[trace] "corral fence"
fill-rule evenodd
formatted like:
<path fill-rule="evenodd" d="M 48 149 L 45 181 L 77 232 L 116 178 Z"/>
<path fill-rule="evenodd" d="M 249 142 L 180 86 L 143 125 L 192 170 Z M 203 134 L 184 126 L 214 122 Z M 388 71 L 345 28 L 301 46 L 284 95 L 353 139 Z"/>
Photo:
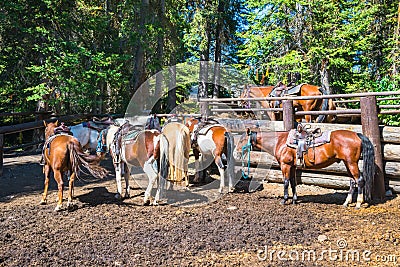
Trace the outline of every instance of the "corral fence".
<path fill-rule="evenodd" d="M 259 111 L 279 111 L 283 113 L 283 121 L 267 122 L 276 131 L 288 131 L 296 126 L 295 116 L 314 115 L 327 115 L 360 116 L 362 125 L 348 124 L 320 123 L 311 123 L 312 128 L 319 127 L 322 131 L 345 129 L 361 133 L 368 137 L 374 145 L 375 153 L 375 163 L 377 167 L 377 172 L 374 181 L 374 198 L 381 199 L 385 198 L 385 190 L 390 186 L 395 193 L 400 193 L 400 132 L 398 127 L 379 125 L 378 114 L 400 114 L 400 105 L 378 105 L 378 102 L 386 100 L 399 100 L 400 92 L 379 92 L 310 96 L 295 96 L 273 97 L 245 98 L 204 98 L 199 100 L 203 106 L 202 109 L 208 111 L 211 116 L 226 112 Z M 308 184 L 340 189 L 345 189 L 349 187 L 349 179 L 346 168 L 343 163 L 335 164 L 319 170 L 302 169 L 297 178 L 298 182 Z M 360 109 L 342 109 L 322 111 L 296 111 L 293 107 L 293 100 L 324 99 L 340 99 L 336 102 L 360 102 Z M 252 165 L 267 166 L 272 166 L 264 180 L 276 182 L 282 182 L 282 176 L 277 161 L 265 152 L 252 152 L 250 157 Z M 282 101 L 282 108 L 260 108 L 252 109 L 217 107 L 222 104 L 233 104 L 242 101 L 277 101 Z M 240 133 L 245 131 L 243 125 L 254 128 L 258 120 L 247 120 L 243 119 L 235 121 L 235 119 L 226 119 L 225 124 L 234 132 Z M 257 173 L 261 168 L 254 169 Z M 362 167 L 362 161 L 359 166 Z"/>
<path fill-rule="evenodd" d="M 7 135 L 27 131 L 44 128 L 44 121 L 48 123 L 57 121 L 64 122 L 68 122 L 80 120 L 85 120 L 93 117 L 94 116 L 104 116 L 97 114 L 76 114 L 72 115 L 69 115 L 54 117 L 48 119 L 29 122 L 12 125 L 4 126 L 0 126 L 0 177 L 3 173 L 3 164 L 4 152 L 12 151 L 17 149 L 35 146 L 44 142 L 43 140 L 36 141 L 18 145 L 10 147 L 4 147 L 4 136 Z M 0 116 L 29 116 L 36 113 L 25 112 L 23 113 L 0 113 Z M 45 114 L 50 115 L 50 112 L 40 113 L 41 114 Z"/>

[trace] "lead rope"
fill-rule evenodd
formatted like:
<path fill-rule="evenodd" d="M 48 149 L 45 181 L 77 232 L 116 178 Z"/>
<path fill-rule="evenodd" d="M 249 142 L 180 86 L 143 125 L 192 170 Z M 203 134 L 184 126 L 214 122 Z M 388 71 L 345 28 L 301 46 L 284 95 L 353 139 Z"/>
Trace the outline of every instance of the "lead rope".
<path fill-rule="evenodd" d="M 250 132 L 248 139 L 248 141 L 246 145 L 242 147 L 242 168 L 241 173 L 242 171 L 242 177 L 245 179 L 249 179 L 250 169 L 250 152 L 252 148 L 251 141 L 251 134 Z M 243 154 L 244 156 L 245 151 L 249 152 L 248 153 L 247 171 L 247 174 L 243 171 L 244 167 Z"/>

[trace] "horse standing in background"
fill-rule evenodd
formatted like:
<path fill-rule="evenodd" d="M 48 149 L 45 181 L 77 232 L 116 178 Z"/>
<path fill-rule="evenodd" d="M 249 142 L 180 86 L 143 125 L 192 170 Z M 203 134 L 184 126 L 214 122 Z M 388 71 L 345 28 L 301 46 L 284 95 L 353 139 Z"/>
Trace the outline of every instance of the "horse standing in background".
<path fill-rule="evenodd" d="M 45 136 L 46 140 L 43 151 L 43 156 L 45 165 L 43 171 L 45 176 L 44 191 L 40 204 L 47 204 L 47 197 L 50 171 L 53 171 L 55 179 L 58 185 L 58 196 L 55 211 L 59 211 L 62 207 L 63 195 L 63 189 L 64 185 L 63 180 L 63 173 L 69 171 L 71 174 L 69 178 L 68 205 L 67 203 L 68 208 L 72 207 L 73 193 L 73 189 L 75 177 L 79 177 L 79 173 L 82 166 L 89 171 L 90 174 L 97 178 L 102 178 L 107 175 L 107 171 L 98 165 L 101 159 L 97 156 L 84 153 L 78 140 L 74 137 L 68 134 L 54 134 L 58 126 L 58 121 L 54 123 L 48 123 L 44 122 L 45 127 Z"/>
<path fill-rule="evenodd" d="M 374 149 L 372 143 L 368 138 L 361 134 L 346 130 L 335 130 L 330 133 L 329 141 L 317 146 L 312 146 L 304 150 L 303 162 L 305 168 L 316 169 L 321 169 L 341 160 L 345 165 L 350 177 L 350 189 L 344 205 L 345 206 L 352 202 L 352 196 L 355 190 L 356 184 L 358 187 L 358 194 L 356 208 L 360 208 L 364 200 L 368 202 L 371 198 L 372 185 L 375 173 L 374 156 Z M 293 197 L 293 204 L 297 202 L 296 183 L 296 163 L 298 156 L 297 149 L 288 145 L 291 138 L 293 131 L 273 132 L 252 132 L 247 128 L 247 132 L 242 135 L 235 149 L 235 159 L 239 158 L 243 147 L 249 142 L 253 147 L 266 152 L 274 156 L 278 162 L 284 178 L 284 197 L 282 204 L 286 203 L 288 199 L 288 189 L 290 181 Z M 363 162 L 363 171 L 361 176 L 358 164 L 362 154 Z"/>
<path fill-rule="evenodd" d="M 234 176 L 234 169 L 235 161 L 233 157 L 234 141 L 232 134 L 222 125 L 215 123 L 210 124 L 206 121 L 203 121 L 199 118 L 189 118 L 185 125 L 188 127 L 191 134 L 192 147 L 195 158 L 195 166 L 196 168 L 195 181 L 199 181 L 200 171 L 200 163 L 202 163 L 205 156 L 212 156 L 218 168 L 220 175 L 220 183 L 219 192 L 222 193 L 225 185 L 225 176 L 227 176 L 229 183 L 228 192 L 233 192 L 234 188 L 233 180 Z M 226 165 L 222 162 L 224 157 L 226 160 Z M 226 169 L 226 175 L 224 174 Z"/>
<path fill-rule="evenodd" d="M 322 88 L 314 85 L 306 84 L 301 84 L 297 86 L 289 88 L 282 83 L 279 83 L 275 86 L 249 86 L 244 89 L 240 97 L 243 98 L 270 97 L 276 97 L 288 95 L 307 96 L 316 96 L 325 95 L 328 93 Z M 310 99 L 306 100 L 293 100 L 293 107 L 298 111 L 318 111 L 335 110 L 336 108 L 332 99 Z M 317 122 L 324 122 L 322 121 L 332 122 L 335 120 L 335 116 L 329 115 L 320 115 L 317 117 L 309 115 L 304 116 L 306 122 L 311 122 L 313 119 Z M 281 101 L 256 101 L 264 108 L 274 108 L 281 107 Z M 271 121 L 283 119 L 277 115 L 281 112 L 266 111 Z M 239 105 L 250 109 L 250 101 L 242 101 Z M 301 121 L 302 117 L 295 116 L 297 121 Z"/>

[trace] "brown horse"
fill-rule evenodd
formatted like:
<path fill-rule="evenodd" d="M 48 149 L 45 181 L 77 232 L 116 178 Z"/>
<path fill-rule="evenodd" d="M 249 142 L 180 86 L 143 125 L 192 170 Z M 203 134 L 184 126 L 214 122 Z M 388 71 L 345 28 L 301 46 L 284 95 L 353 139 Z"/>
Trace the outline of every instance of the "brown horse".
<path fill-rule="evenodd" d="M 228 192 L 233 192 L 234 188 L 233 180 L 234 174 L 234 168 L 235 162 L 233 158 L 234 140 L 232 134 L 222 125 L 216 122 L 211 124 L 207 121 L 203 121 L 199 118 L 189 118 L 185 125 L 189 128 L 191 134 L 191 138 L 196 170 L 195 181 L 199 181 L 200 171 L 200 166 L 203 162 L 203 159 L 207 156 L 212 156 L 218 168 L 220 175 L 220 185 L 219 192 L 222 193 L 225 185 L 225 168 L 226 168 L 229 185 Z M 225 167 L 223 163 L 223 158 L 226 158 L 227 163 Z M 201 158 L 199 157 L 201 152 Z"/>
<path fill-rule="evenodd" d="M 279 83 L 275 86 L 247 86 L 239 98 L 250 98 L 276 96 L 283 96 L 288 88 L 283 83 Z M 330 99 L 311 99 L 307 100 L 293 100 L 293 107 L 298 111 L 306 111 L 331 110 L 335 110 L 335 103 Z M 297 94 L 297 96 L 317 96 L 326 94 L 326 91 L 317 86 L 308 84 L 301 84 Z M 305 115 L 305 122 L 311 122 L 313 118 L 317 122 L 322 122 L 326 119 L 327 122 L 334 122 L 335 117 L 331 115 L 326 116 L 324 115 L 320 115 L 316 118 L 310 115 Z M 280 101 L 256 101 L 264 108 L 280 107 L 281 105 Z M 272 121 L 280 119 L 279 112 L 267 111 L 268 116 Z M 250 108 L 250 101 L 242 101 L 241 106 L 248 108 Z M 301 121 L 302 117 L 297 117 L 297 121 Z M 279 92 L 278 95 L 273 93 L 274 92 Z"/>
<path fill-rule="evenodd" d="M 106 131 L 101 134 L 102 138 L 98 148 L 98 153 L 104 157 L 106 150 L 100 147 L 106 147 L 112 157 L 116 174 L 117 190 L 116 199 L 122 199 L 122 175 L 124 175 L 125 183 L 125 197 L 130 197 L 129 179 L 131 166 L 140 166 L 149 178 L 149 182 L 145 192 L 144 205 L 150 205 L 151 191 L 156 181 L 158 180 L 158 188 L 153 205 L 157 205 L 162 193 L 162 189 L 167 178 L 168 174 L 168 142 L 164 135 L 157 130 L 141 130 L 133 129 L 131 124 L 126 123 L 121 126 L 110 126 Z M 160 180 L 158 174 L 160 169 Z"/>
<path fill-rule="evenodd" d="M 45 128 L 45 136 L 46 140 L 43 151 L 43 155 L 45 164 L 43 171 L 45 176 L 44 191 L 40 204 L 46 204 L 47 198 L 49 179 L 50 171 L 53 171 L 55 179 L 58 185 L 58 196 L 57 205 L 54 211 L 58 211 L 62 208 L 63 194 L 63 174 L 68 171 L 70 172 L 67 208 L 72 208 L 73 188 L 75 177 L 78 177 L 82 165 L 88 170 L 91 175 L 98 178 L 102 178 L 107 175 L 107 171 L 98 165 L 100 161 L 100 157 L 86 154 L 82 151 L 82 148 L 78 140 L 73 136 L 65 134 L 54 134 L 54 130 L 58 127 L 58 121 L 54 123 L 48 123 L 44 122 Z"/>
<path fill-rule="evenodd" d="M 343 205 L 346 206 L 352 201 L 352 196 L 356 185 L 358 185 L 358 194 L 356 208 L 359 208 L 364 200 L 368 202 L 371 198 L 371 194 L 372 182 L 375 174 L 374 155 L 373 145 L 368 138 L 361 134 L 346 130 L 335 130 L 330 133 L 330 141 L 317 147 L 308 149 L 304 156 L 304 163 L 306 168 L 314 169 L 318 169 L 326 167 L 336 162 L 343 161 L 351 178 L 350 183 L 350 189 L 346 200 Z M 288 199 L 288 193 L 289 181 L 291 185 L 293 196 L 293 204 L 297 200 L 295 175 L 297 154 L 296 149 L 288 146 L 287 143 L 289 132 L 251 132 L 248 128 L 246 133 L 243 134 L 240 139 L 235 150 L 235 158 L 240 158 L 241 150 L 248 142 L 255 148 L 267 152 L 275 157 L 279 164 L 284 177 L 284 198 L 281 204 L 285 204 Z M 361 175 L 357 164 L 362 154 L 363 160 L 363 173 Z"/>

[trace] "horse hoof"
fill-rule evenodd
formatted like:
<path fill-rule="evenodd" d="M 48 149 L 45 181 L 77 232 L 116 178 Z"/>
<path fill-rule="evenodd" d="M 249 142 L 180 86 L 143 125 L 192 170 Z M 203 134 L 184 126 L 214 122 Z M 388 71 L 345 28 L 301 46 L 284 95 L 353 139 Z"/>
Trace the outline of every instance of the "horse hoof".
<path fill-rule="evenodd" d="M 143 205 L 145 206 L 149 206 L 150 204 L 150 200 L 148 199 L 146 200 L 144 200 Z"/>
<path fill-rule="evenodd" d="M 56 212 L 61 211 L 61 205 L 57 205 L 54 210 Z"/>
<path fill-rule="evenodd" d="M 47 203 L 47 201 L 45 200 L 41 200 L 40 203 L 40 205 L 46 205 Z"/>
<path fill-rule="evenodd" d="M 125 194 L 124 198 L 127 199 L 131 198 L 130 197 L 130 195 L 129 194 Z"/>

